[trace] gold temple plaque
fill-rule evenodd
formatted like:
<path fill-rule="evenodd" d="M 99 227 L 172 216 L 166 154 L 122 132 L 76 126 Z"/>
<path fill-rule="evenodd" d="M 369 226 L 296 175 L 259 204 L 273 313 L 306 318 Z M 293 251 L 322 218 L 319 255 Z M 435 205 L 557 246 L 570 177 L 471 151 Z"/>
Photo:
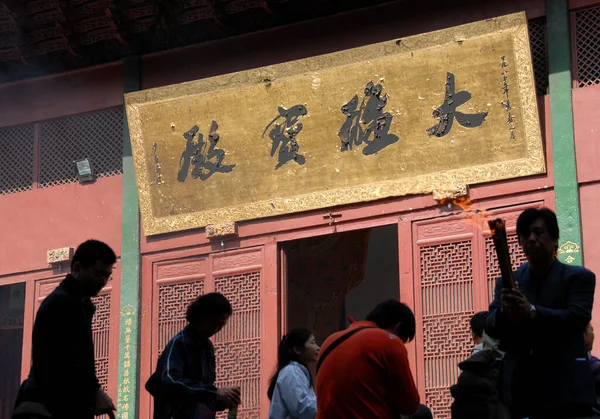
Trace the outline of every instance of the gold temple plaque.
<path fill-rule="evenodd" d="M 150 235 L 253 219 L 410 194 L 425 194 L 437 190 L 456 190 L 468 185 L 543 173 L 545 168 L 525 13 L 519 13 L 457 27 L 297 61 L 129 94 L 125 97 L 145 234 Z"/>

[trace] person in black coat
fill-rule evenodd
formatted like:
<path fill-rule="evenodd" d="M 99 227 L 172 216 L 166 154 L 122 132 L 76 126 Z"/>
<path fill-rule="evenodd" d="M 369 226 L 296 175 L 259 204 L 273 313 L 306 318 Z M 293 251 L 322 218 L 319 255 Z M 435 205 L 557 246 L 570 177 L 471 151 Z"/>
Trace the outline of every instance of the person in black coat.
<path fill-rule="evenodd" d="M 29 376 L 22 384 L 17 397 L 13 418 L 89 419 L 97 415 L 114 412 L 115 408 L 113 402 L 100 385 L 96 375 L 94 345 L 92 335 L 92 318 L 96 309 L 90 299 L 99 293 L 111 277 L 116 259 L 114 251 L 107 244 L 94 240 L 89 240 L 79 246 L 74 254 L 71 265 L 71 271 L 53 292 L 44 299 L 37 313 L 32 333 L 32 364 Z"/>
<path fill-rule="evenodd" d="M 591 318 L 595 286 L 595 275 L 585 268 L 563 264 L 557 260 L 559 230 L 556 216 L 550 209 L 527 209 L 518 217 L 517 230 L 519 241 L 528 261 L 515 272 L 516 289 L 504 289 L 502 279 L 497 280 L 494 299 L 490 306 L 490 314 L 486 321 L 486 333 L 493 338 L 500 340 L 500 349 L 506 352 L 502 363 L 499 389 L 502 402 L 509 406 L 513 418 L 548 419 L 580 418 L 591 416 L 594 402 L 594 386 L 588 363 L 588 354 L 584 340 L 584 330 Z"/>

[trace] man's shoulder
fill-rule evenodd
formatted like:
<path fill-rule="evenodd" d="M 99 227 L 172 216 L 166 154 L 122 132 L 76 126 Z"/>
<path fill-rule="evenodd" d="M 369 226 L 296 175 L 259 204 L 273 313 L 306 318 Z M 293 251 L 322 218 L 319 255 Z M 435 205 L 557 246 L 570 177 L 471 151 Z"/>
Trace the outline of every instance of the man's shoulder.
<path fill-rule="evenodd" d="M 588 269 L 582 266 L 577 266 L 564 264 L 560 262 L 557 263 L 561 263 L 562 267 L 563 277 L 571 277 L 575 276 L 582 277 L 595 277 L 594 273 Z"/>
<path fill-rule="evenodd" d="M 323 353 L 325 349 L 339 339 L 354 331 L 354 336 L 350 336 L 348 339 L 353 341 L 356 344 L 360 344 L 384 341 L 394 335 L 389 334 L 388 332 L 378 327 L 366 325 L 367 326 L 358 326 L 363 328 L 357 332 L 355 328 L 351 328 L 336 332 L 329 336 L 324 342 L 321 349 L 321 353 Z"/>
<path fill-rule="evenodd" d="M 526 273 L 527 270 L 529 265 L 528 262 L 523 262 L 515 271 L 515 276 L 517 280 Z M 500 282 L 502 279 L 501 275 L 499 278 Z"/>
<path fill-rule="evenodd" d="M 68 308 L 74 306 L 75 300 L 72 295 L 65 291 L 63 287 L 59 284 L 47 297 L 45 297 L 40 306 L 40 311 L 51 309 L 59 308 L 63 309 Z"/>

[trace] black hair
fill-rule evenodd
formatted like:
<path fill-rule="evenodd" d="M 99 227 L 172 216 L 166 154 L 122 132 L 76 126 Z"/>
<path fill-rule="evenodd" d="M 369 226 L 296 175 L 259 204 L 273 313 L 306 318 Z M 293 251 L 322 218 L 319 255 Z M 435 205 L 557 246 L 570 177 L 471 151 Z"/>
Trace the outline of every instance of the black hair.
<path fill-rule="evenodd" d="M 555 241 L 559 240 L 559 228 L 556 214 L 551 210 L 547 208 L 531 208 L 525 210 L 518 216 L 516 229 L 518 238 L 529 235 L 531 226 L 536 220 L 541 218 L 544 222 L 551 239 Z"/>
<path fill-rule="evenodd" d="M 304 348 L 309 339 L 313 336 L 313 332 L 306 328 L 301 327 L 290 330 L 281 340 L 278 347 L 277 369 L 274 375 L 271 377 L 267 395 L 270 401 L 273 395 L 279 374 L 290 362 L 295 361 L 301 364 L 308 369 L 308 367 L 301 362 L 298 355 L 294 350 L 294 348 Z M 312 375 L 310 374 L 309 380 L 311 388 L 313 386 Z"/>
<path fill-rule="evenodd" d="M 198 297 L 188 306 L 186 314 L 186 320 L 190 323 L 195 323 L 200 320 L 209 316 L 215 315 L 226 314 L 229 316 L 232 314 L 232 306 L 226 297 L 219 293 L 213 292 L 211 293 L 205 294 Z"/>
<path fill-rule="evenodd" d="M 77 261 L 84 267 L 82 268 L 89 268 L 95 266 L 96 262 L 99 261 L 106 265 L 110 265 L 116 263 L 116 254 L 108 245 L 103 242 L 96 240 L 88 240 L 79 245 L 74 254 L 71 263 L 71 269 Z"/>
<path fill-rule="evenodd" d="M 399 336 L 408 342 L 414 339 L 416 328 L 416 323 L 414 315 L 411 309 L 406 304 L 394 299 L 390 299 L 379 304 L 369 313 L 366 319 L 368 321 L 374 322 L 379 328 L 386 329 L 393 329 L 398 323 L 402 323 L 402 336 Z"/>
<path fill-rule="evenodd" d="M 473 315 L 470 322 L 471 331 L 478 337 L 482 339 L 486 320 L 488 316 L 489 312 L 487 311 L 482 311 Z"/>

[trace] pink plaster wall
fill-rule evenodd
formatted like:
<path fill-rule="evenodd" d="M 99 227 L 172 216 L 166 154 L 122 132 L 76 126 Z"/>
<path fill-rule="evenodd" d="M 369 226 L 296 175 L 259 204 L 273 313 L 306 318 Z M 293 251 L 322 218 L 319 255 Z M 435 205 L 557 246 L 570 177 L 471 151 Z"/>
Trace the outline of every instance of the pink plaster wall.
<path fill-rule="evenodd" d="M 46 262 L 46 250 L 69 246 L 75 247 L 81 242 L 89 238 L 104 240 L 120 255 L 121 243 L 121 224 L 122 180 L 121 175 L 97 180 L 94 184 L 80 185 L 76 183 L 0 196 L 0 235 L 2 246 L 0 254 L 0 278 L 5 275 L 49 268 Z M 16 125 L 69 116 L 118 106 L 123 103 L 122 84 L 122 66 L 119 62 L 76 72 L 0 85 L 0 127 Z"/>
<path fill-rule="evenodd" d="M 581 216 L 582 220 L 584 265 L 591 270 L 597 275 L 597 279 L 592 323 L 598 337 L 595 342 L 596 355 L 600 349 L 600 285 L 598 279 L 600 275 L 600 206 L 600 183 L 581 185 L 580 190 Z"/>
<path fill-rule="evenodd" d="M 600 166 L 599 162 L 600 156 L 600 85 L 597 85 L 588 87 L 573 89 L 573 99 L 574 125 L 578 179 L 579 183 L 585 183 L 600 180 Z"/>
<path fill-rule="evenodd" d="M 123 103 L 122 63 L 117 62 L 76 72 L 64 73 L 58 75 L 0 85 L 0 127 L 10 126 L 56 118 L 71 115 L 117 106 Z"/>
<path fill-rule="evenodd" d="M 0 196 L 0 227 L 2 247 L 0 254 L 0 277 L 12 273 L 47 269 L 46 256 L 47 250 L 69 246 L 74 247 L 86 240 L 92 238 L 104 241 L 112 247 L 119 256 L 121 251 L 122 176 L 113 176 L 106 178 L 98 179 L 94 184 L 80 185 L 76 183 Z"/>

